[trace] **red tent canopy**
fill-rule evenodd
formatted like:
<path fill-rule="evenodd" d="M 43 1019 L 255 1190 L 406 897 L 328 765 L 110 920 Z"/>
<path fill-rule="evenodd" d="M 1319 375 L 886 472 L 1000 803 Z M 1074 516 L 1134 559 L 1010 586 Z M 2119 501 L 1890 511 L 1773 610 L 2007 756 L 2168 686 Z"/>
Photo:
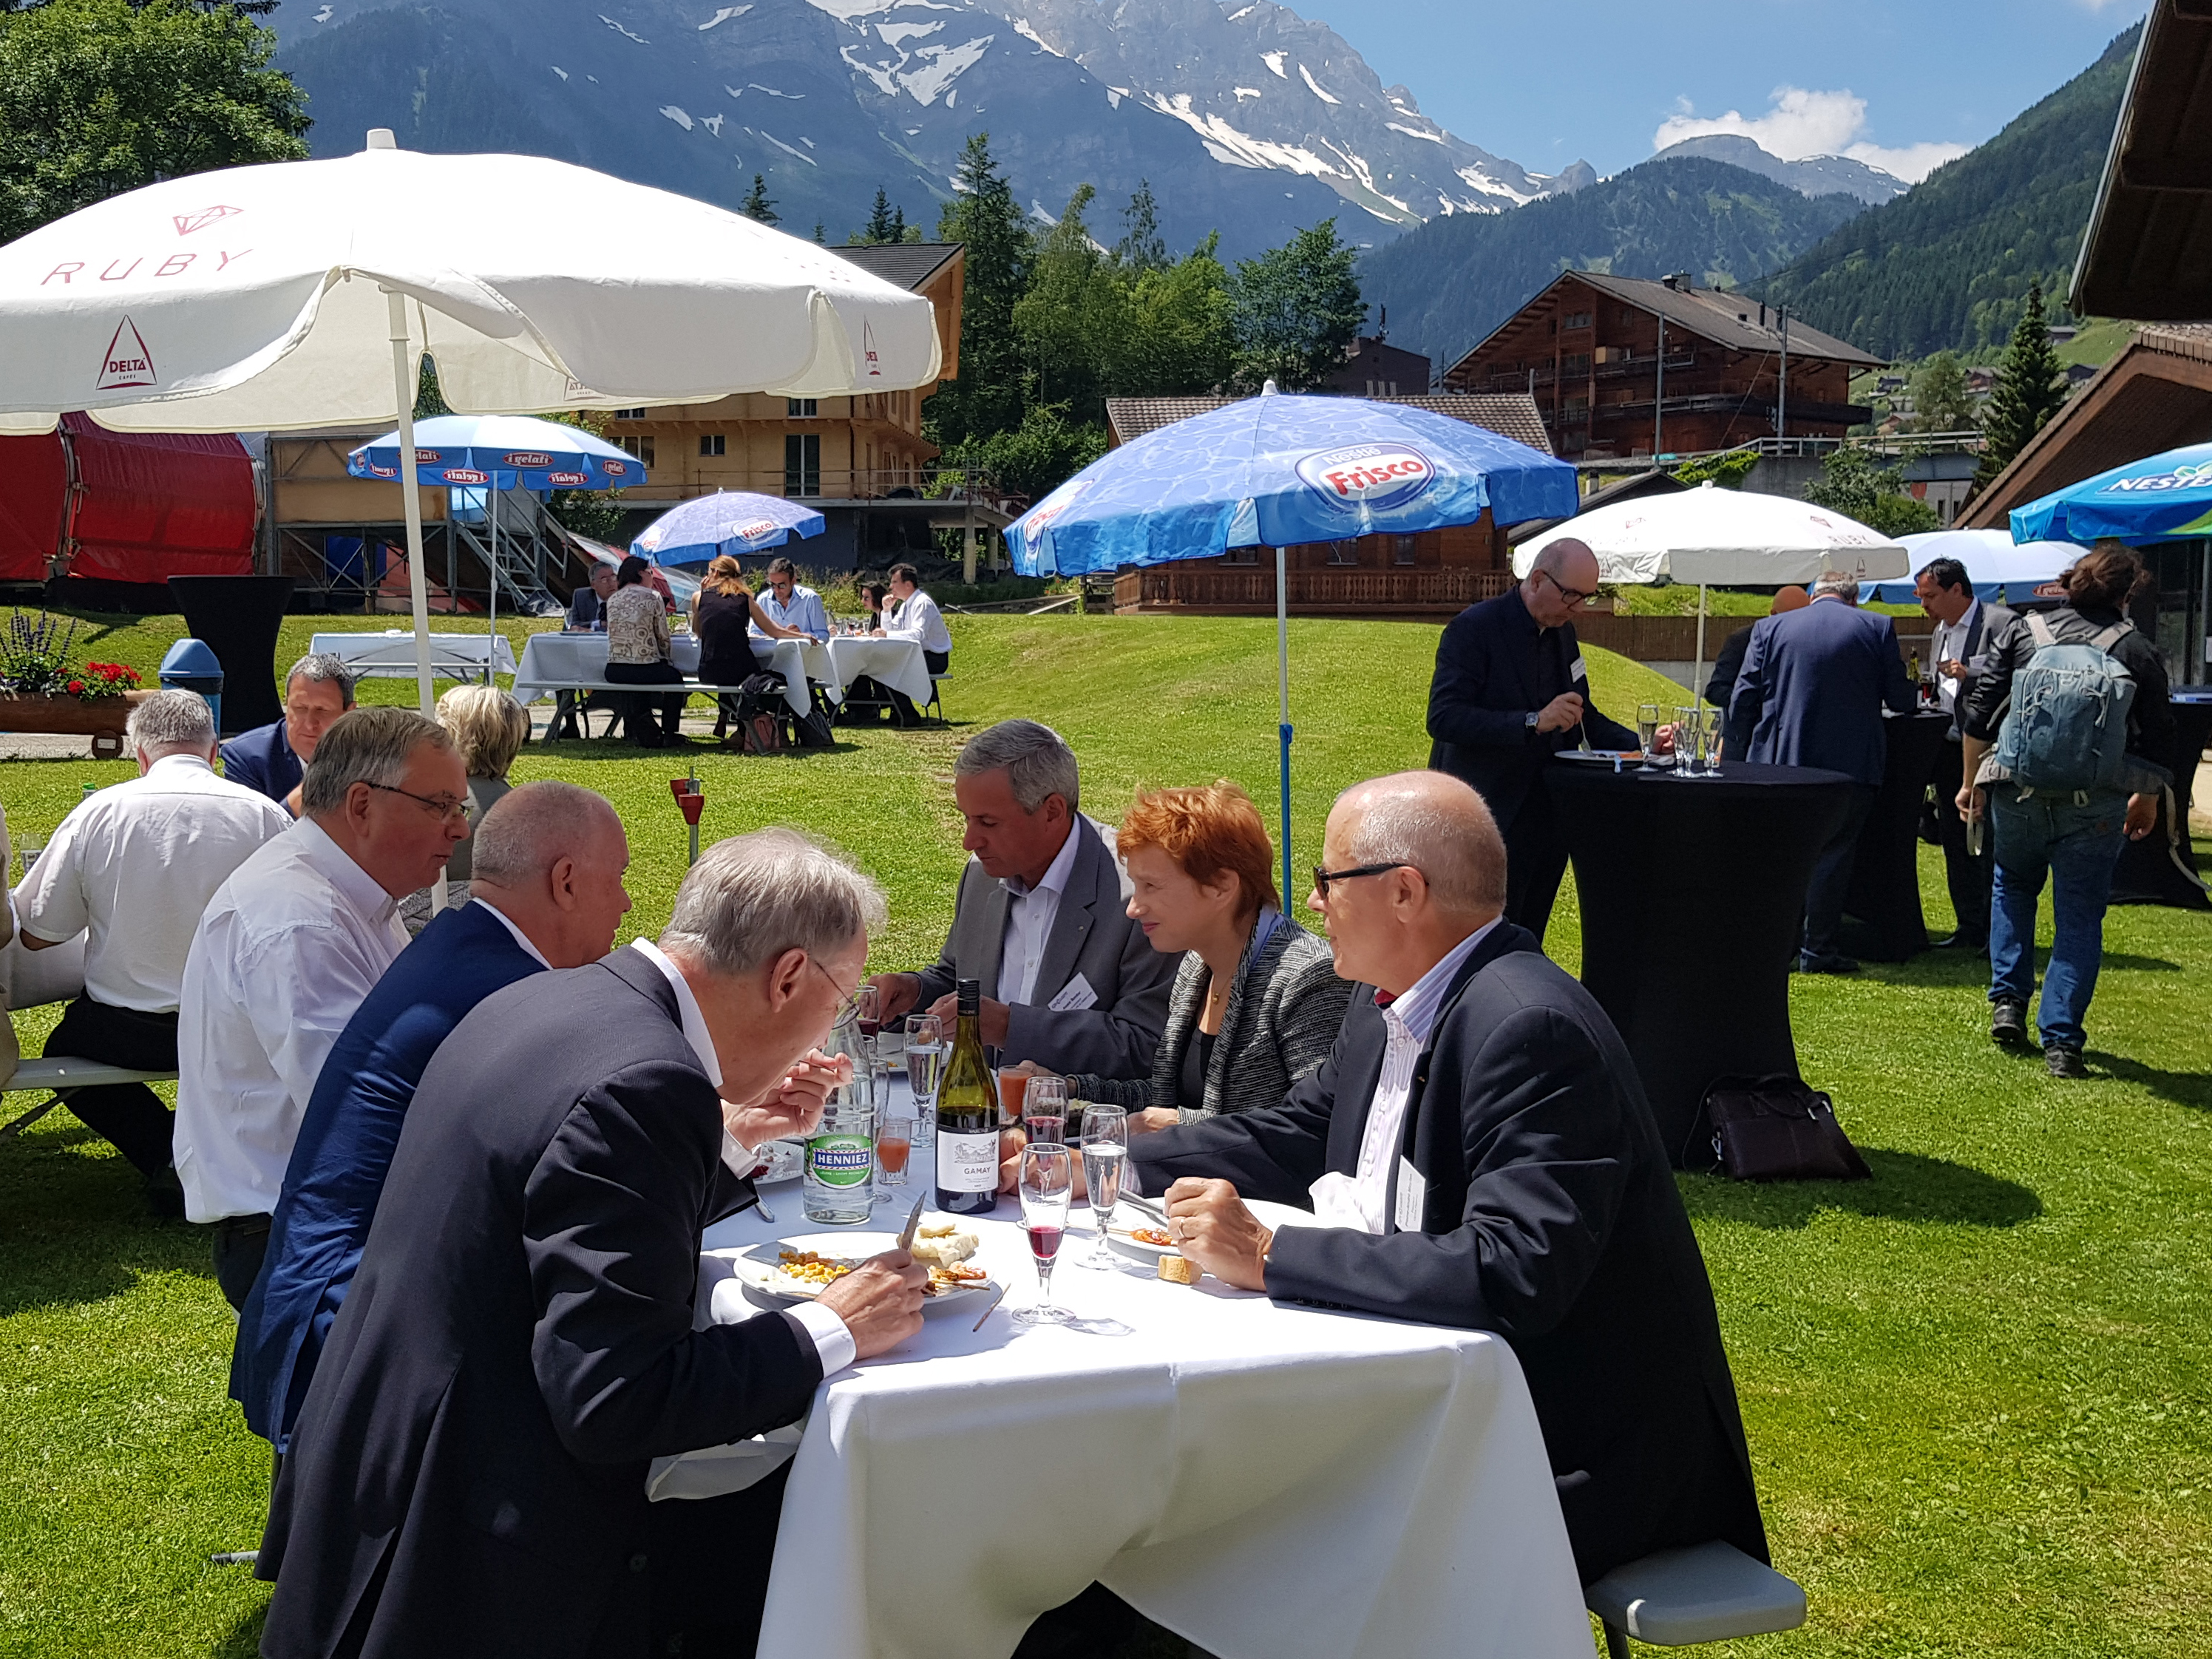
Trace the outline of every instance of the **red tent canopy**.
<path fill-rule="evenodd" d="M 47 563 L 58 549 L 68 502 L 68 468 L 62 441 L 56 434 L 34 436 L 0 437 L 0 580 L 43 582 L 48 574 Z"/>
<path fill-rule="evenodd" d="M 73 550 L 70 573 L 77 578 L 156 585 L 171 574 L 251 574 L 257 511 L 251 459 L 234 435 L 112 434 L 81 414 L 70 414 L 56 434 L 0 438 L 0 580 L 44 581 L 51 559 Z"/>

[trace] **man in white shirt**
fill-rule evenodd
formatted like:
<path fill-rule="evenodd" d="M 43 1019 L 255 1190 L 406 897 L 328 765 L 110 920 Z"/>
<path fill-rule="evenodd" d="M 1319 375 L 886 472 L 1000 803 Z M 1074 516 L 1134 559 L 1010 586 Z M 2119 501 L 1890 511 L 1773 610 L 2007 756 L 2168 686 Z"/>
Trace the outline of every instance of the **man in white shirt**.
<path fill-rule="evenodd" d="M 1963 562 L 1947 557 L 1933 560 L 1916 575 L 1915 594 L 1924 613 L 1936 623 L 1929 651 L 1940 707 L 1953 718 L 1932 781 L 1936 786 L 1936 818 L 1946 863 L 1947 883 L 1955 919 L 1953 934 L 1933 941 L 1938 948 L 1958 947 L 1987 953 L 1996 860 L 1993 837 L 1976 854 L 1967 846 L 1966 822 L 1952 806 L 1963 779 L 1961 734 L 1957 717 L 1960 702 L 1987 664 L 1990 643 L 2002 635 L 2015 614 L 2003 606 L 1978 600 Z"/>
<path fill-rule="evenodd" d="M 139 767 L 139 778 L 99 790 L 69 812 L 12 896 L 23 945 L 34 952 L 86 934 L 85 988 L 47 1039 L 46 1050 L 146 1072 L 177 1069 L 178 1011 L 186 959 L 199 919 L 211 896 L 258 847 L 292 827 L 289 813 L 265 795 L 216 775 L 216 734 L 210 706 L 194 692 L 167 689 L 148 697 L 132 710 L 125 731 Z M 118 1148 L 146 1179 L 149 1205 L 160 1215 L 182 1215 L 182 1197 L 172 1164 L 172 1114 L 146 1085 L 129 1084 L 78 1091 L 68 1103 L 78 1118 Z"/>
<path fill-rule="evenodd" d="M 216 1279 L 234 1308 L 242 1306 L 258 1273 L 298 1127 L 325 1058 L 360 1003 L 409 941 L 396 902 L 434 880 L 467 830 L 465 769 L 450 736 L 439 724 L 398 708 L 351 710 L 325 732 L 302 783 L 302 817 L 244 862 L 207 904 L 185 966 L 178 1036 L 179 1073 L 176 1160 L 189 1220 L 214 1224 Z"/>
<path fill-rule="evenodd" d="M 938 605 L 918 585 L 918 570 L 909 563 L 894 565 L 888 574 L 890 593 L 895 603 L 883 627 L 875 631 L 878 637 L 913 640 L 922 647 L 926 665 L 933 676 L 947 672 L 952 641 Z"/>
<path fill-rule="evenodd" d="M 767 590 L 758 599 L 762 608 L 777 624 L 799 631 L 818 642 L 829 639 L 829 627 L 826 611 L 817 592 L 798 582 L 795 566 L 787 556 L 778 556 L 769 565 Z M 755 623 L 750 630 L 757 637 L 769 637 Z"/>

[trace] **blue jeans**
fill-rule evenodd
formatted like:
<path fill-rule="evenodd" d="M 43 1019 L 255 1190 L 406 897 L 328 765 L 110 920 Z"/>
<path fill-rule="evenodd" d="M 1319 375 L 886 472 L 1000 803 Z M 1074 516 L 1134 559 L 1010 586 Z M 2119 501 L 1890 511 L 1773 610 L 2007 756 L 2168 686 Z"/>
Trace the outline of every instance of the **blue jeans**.
<path fill-rule="evenodd" d="M 2047 872 L 2052 880 L 2055 932 L 2037 1023 L 2043 1045 L 2081 1049 L 2085 1044 L 2084 1018 L 2096 985 L 2102 955 L 2102 926 L 2114 869 L 2122 848 L 2127 796 L 2118 790 L 2091 791 L 2085 804 L 2076 805 L 2072 793 L 2036 794 L 2022 799 L 2014 785 L 2001 782 L 1985 793 L 1996 866 L 1990 943 L 1993 973 L 1990 999 L 2027 1004 L 2034 990 L 2033 951 L 2038 902 Z"/>

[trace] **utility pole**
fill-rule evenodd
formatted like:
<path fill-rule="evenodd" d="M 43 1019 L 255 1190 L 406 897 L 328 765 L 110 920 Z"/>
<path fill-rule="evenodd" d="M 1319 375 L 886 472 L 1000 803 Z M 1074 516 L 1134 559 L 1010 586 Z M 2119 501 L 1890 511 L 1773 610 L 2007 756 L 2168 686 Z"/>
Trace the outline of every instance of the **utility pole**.
<path fill-rule="evenodd" d="M 1663 450 L 1663 416 L 1664 374 L 1666 343 L 1664 318 L 1662 313 L 1658 319 L 1658 340 L 1655 386 L 1653 459 L 1655 467 Z"/>
<path fill-rule="evenodd" d="M 1788 340 L 1786 309 L 1778 306 L 1777 315 L 1780 343 L 1779 374 L 1776 420 L 1776 434 L 1778 439 L 1786 437 L 1787 348 Z"/>

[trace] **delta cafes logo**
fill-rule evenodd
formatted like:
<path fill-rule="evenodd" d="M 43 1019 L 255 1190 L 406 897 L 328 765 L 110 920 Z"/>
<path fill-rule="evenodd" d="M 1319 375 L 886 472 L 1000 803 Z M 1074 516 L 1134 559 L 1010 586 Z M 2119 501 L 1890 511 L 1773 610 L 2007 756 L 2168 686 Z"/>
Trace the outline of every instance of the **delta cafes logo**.
<path fill-rule="evenodd" d="M 2104 487 L 2100 493 L 2148 493 L 2212 487 L 2212 462 L 2179 465 L 2164 473 L 2117 479 Z"/>
<path fill-rule="evenodd" d="M 149 351 L 138 331 L 126 314 L 120 322 L 103 357 L 101 370 L 95 381 L 95 389 L 101 391 L 155 386 L 159 381 Z"/>
<path fill-rule="evenodd" d="M 1386 443 L 1350 446 L 1315 453 L 1300 460 L 1294 468 L 1298 477 L 1322 497 L 1338 507 L 1388 510 L 1413 500 L 1429 488 L 1437 477 L 1434 465 L 1421 451 L 1405 444 Z"/>

